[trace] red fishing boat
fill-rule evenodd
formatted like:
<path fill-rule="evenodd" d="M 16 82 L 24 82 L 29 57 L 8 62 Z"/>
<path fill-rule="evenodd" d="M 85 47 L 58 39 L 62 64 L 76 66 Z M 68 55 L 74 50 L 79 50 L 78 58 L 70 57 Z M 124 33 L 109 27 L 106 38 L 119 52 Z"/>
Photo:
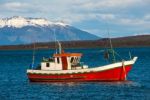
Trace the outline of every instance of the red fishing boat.
<path fill-rule="evenodd" d="M 88 65 L 85 65 L 80 62 L 82 55 L 81 53 L 67 53 L 62 50 L 61 51 L 61 46 L 59 42 L 59 53 L 55 53 L 52 58 L 43 58 L 43 60 L 41 62 L 39 67 L 34 69 L 33 68 L 29 69 L 27 69 L 27 75 L 30 81 L 33 82 L 85 82 L 104 81 L 122 81 L 126 80 L 128 73 L 131 69 L 134 63 L 136 62 L 137 58 L 138 57 L 134 57 L 129 60 L 114 61 L 111 63 L 107 65 L 94 67 L 95 68 L 88 67 Z M 109 57 L 108 52 L 105 54 L 107 58 Z"/>

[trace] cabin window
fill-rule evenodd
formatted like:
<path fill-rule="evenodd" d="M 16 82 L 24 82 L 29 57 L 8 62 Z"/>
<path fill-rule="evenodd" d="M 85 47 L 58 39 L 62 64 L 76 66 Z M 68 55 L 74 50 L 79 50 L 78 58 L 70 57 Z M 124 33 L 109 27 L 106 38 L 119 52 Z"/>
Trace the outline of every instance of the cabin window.
<path fill-rule="evenodd" d="M 60 62 L 58 57 L 57 60 L 58 65 Z"/>
<path fill-rule="evenodd" d="M 78 61 L 78 57 L 75 58 L 75 63 L 76 63 L 80 62 Z"/>
<path fill-rule="evenodd" d="M 70 61 L 72 63 L 74 59 L 73 56 Z"/>
<path fill-rule="evenodd" d="M 48 63 L 46 63 L 46 67 L 49 67 L 51 65 Z"/>

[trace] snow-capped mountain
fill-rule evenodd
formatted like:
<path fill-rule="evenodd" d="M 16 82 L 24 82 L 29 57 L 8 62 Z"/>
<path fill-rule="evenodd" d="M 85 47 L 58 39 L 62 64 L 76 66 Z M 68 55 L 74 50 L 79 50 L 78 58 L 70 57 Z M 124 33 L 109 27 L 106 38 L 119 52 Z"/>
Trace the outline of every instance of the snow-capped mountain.
<path fill-rule="evenodd" d="M 34 19 L 36 18 L 26 18 L 19 16 L 13 16 L 15 17 L 8 18 L 0 19 L 0 26 L 1 28 L 6 26 L 10 27 L 14 27 L 19 28 L 26 26 L 43 26 L 56 25 L 60 25 L 64 26 L 68 25 L 61 22 L 51 22 L 45 19 L 39 18 Z"/>
<path fill-rule="evenodd" d="M 78 40 L 89 40 L 98 39 L 100 38 L 94 35 L 76 28 L 66 24 L 62 22 L 52 22 L 45 19 L 39 18 L 27 18 L 15 16 L 16 17 L 6 18 L 0 19 L 0 45 L 24 44 L 34 42 L 45 42 L 57 40 L 63 41 Z"/>

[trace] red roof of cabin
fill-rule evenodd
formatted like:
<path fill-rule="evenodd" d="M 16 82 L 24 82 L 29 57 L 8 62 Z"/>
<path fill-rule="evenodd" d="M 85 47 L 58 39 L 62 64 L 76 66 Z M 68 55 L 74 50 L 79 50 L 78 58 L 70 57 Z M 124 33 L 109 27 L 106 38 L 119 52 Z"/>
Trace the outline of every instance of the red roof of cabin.
<path fill-rule="evenodd" d="M 78 56 L 79 57 L 83 55 L 80 53 L 62 53 L 60 54 L 55 54 L 52 56 L 56 57 L 60 57 L 64 56 L 68 57 L 73 56 Z"/>

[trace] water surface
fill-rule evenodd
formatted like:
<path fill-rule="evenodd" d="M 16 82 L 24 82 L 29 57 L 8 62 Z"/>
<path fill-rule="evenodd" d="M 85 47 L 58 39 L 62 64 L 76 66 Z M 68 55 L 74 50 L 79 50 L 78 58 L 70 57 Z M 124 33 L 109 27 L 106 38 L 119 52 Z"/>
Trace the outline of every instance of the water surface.
<path fill-rule="evenodd" d="M 80 83 L 71 83 L 73 82 L 67 83 L 30 83 L 27 78 L 26 73 L 26 71 L 32 60 L 32 51 L 30 50 L 20 50 L 10 51 L 12 50 L 6 51 L 0 51 L 0 96 L 1 100 L 51 100 L 67 100 L 77 100 L 75 99 L 82 100 L 150 100 L 150 48 L 148 47 L 145 47 L 141 48 L 117 48 L 116 50 L 120 54 L 122 58 L 127 59 L 129 58 L 128 53 L 130 51 L 132 55 L 135 55 L 139 57 L 136 63 L 133 67 L 128 76 L 128 81 L 124 82 L 102 82 Z M 79 52 L 83 53 L 82 63 L 83 62 L 91 67 L 107 64 L 107 63 L 103 57 L 103 49 L 71 49 L 66 51 L 71 52 Z M 35 56 L 36 60 L 36 64 L 38 64 L 42 58 L 43 57 L 48 57 L 52 55 L 55 51 L 53 50 L 37 50 Z"/>

